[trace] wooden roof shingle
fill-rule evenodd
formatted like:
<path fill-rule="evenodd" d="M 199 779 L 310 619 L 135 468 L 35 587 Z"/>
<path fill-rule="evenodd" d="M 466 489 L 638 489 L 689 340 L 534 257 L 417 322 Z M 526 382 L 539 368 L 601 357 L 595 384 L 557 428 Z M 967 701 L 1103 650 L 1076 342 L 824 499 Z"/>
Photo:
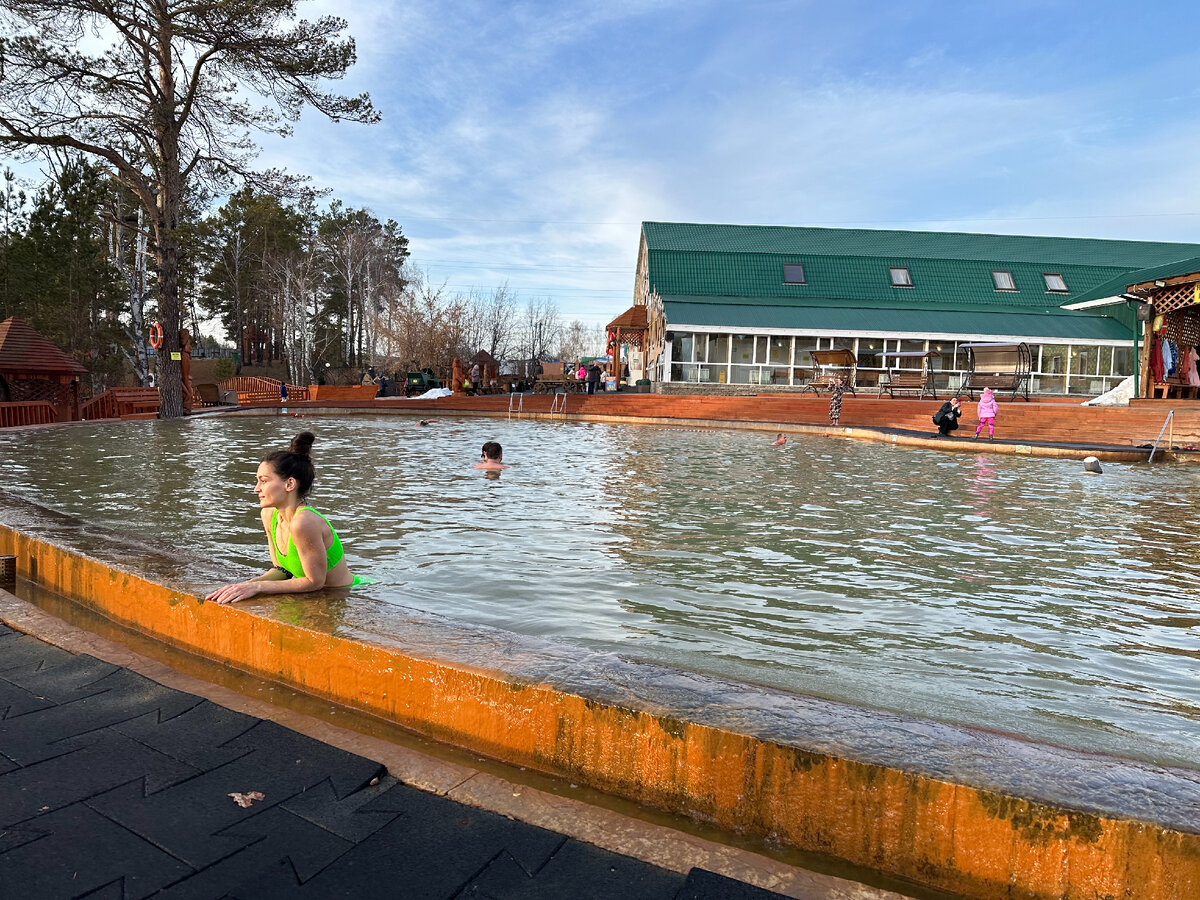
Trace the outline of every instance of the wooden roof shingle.
<path fill-rule="evenodd" d="M 17 317 L 11 317 L 0 323 L 0 375 L 87 375 L 87 369 L 41 335 L 23 320 Z"/>

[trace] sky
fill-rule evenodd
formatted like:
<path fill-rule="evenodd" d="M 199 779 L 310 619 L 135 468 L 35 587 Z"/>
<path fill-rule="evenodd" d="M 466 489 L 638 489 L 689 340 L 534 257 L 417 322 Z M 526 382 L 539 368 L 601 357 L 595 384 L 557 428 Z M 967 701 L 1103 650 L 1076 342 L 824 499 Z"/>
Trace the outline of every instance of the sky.
<path fill-rule="evenodd" d="M 505 282 L 520 300 L 552 298 L 564 319 L 602 325 L 631 305 L 640 223 L 645 220 L 992 232 L 1200 242 L 1200 41 L 1200 4 L 1154 0 L 1142 4 L 1040 0 L 887 0 L 687 0 L 553 0 L 507 3 L 466 0 L 307 0 L 298 5 L 302 16 L 343 15 L 357 44 L 358 62 L 336 89 L 346 94 L 368 91 L 383 117 L 378 126 L 332 123 L 307 112 L 290 139 L 262 139 L 264 165 L 284 165 L 346 202 L 399 222 L 410 241 L 412 264 L 450 292 L 490 291 Z"/>

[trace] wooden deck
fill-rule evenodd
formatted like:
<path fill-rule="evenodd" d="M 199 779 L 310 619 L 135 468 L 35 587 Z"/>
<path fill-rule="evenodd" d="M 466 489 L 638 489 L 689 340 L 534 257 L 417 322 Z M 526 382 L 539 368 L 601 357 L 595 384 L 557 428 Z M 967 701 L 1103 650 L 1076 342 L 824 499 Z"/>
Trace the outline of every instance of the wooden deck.
<path fill-rule="evenodd" d="M 1176 411 L 1169 436 L 1175 449 L 1200 449 L 1200 401 L 1141 400 L 1126 408 L 1084 408 L 1076 400 L 1050 399 L 1041 401 L 1001 402 L 996 423 L 997 441 L 1077 445 L 1081 447 L 1136 447 L 1156 441 L 1169 410 Z M 810 395 L 784 394 L 738 396 L 607 393 L 592 395 L 569 394 L 566 399 L 567 417 L 640 420 L 757 423 L 770 427 L 804 426 L 829 429 L 827 398 Z M 941 400 L 858 396 L 843 398 L 841 427 L 853 429 L 893 429 L 933 438 L 937 430 L 930 420 Z M 458 394 L 435 400 L 386 399 L 289 402 L 288 409 L 301 412 L 306 408 L 391 410 L 414 414 L 468 414 L 507 415 L 509 395 L 469 396 Z M 522 408 L 525 414 L 550 414 L 552 395 L 523 395 Z M 964 402 L 964 412 L 956 437 L 970 437 L 976 424 L 974 402 Z M 1164 435 L 1161 447 L 1167 448 L 1168 435 Z"/>

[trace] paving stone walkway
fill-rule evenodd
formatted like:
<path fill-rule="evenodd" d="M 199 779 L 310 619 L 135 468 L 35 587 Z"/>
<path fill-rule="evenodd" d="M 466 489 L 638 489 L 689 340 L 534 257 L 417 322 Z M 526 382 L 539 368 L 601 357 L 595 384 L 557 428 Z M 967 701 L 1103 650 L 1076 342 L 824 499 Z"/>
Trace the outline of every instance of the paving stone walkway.
<path fill-rule="evenodd" d="M 401 784 L 378 763 L 322 743 L 274 723 L 239 713 L 85 654 L 75 655 L 0 624 L 0 900 L 175 898 L 497 898 L 600 898 L 684 900 L 767 900 L 781 895 L 699 869 L 683 875 Z M 243 808 L 230 794 L 262 794 Z"/>

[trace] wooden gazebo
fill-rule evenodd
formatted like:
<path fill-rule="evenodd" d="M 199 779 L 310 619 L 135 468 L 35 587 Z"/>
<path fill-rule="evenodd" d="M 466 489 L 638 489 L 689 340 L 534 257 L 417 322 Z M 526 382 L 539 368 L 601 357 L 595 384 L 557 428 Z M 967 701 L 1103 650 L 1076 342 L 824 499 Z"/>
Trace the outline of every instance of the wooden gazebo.
<path fill-rule="evenodd" d="M 619 377 L 620 348 L 624 345 L 638 348 L 642 366 L 645 366 L 649 344 L 649 334 L 648 313 L 646 305 L 634 305 L 618 316 L 607 325 L 608 338 L 607 343 L 607 353 L 613 361 L 614 373 Z"/>
<path fill-rule="evenodd" d="M 80 378 L 88 374 L 87 369 L 37 332 L 21 318 L 12 317 L 0 323 L 0 403 L 23 403 L 44 402 L 54 406 L 58 422 L 80 420 L 81 392 Z"/>

